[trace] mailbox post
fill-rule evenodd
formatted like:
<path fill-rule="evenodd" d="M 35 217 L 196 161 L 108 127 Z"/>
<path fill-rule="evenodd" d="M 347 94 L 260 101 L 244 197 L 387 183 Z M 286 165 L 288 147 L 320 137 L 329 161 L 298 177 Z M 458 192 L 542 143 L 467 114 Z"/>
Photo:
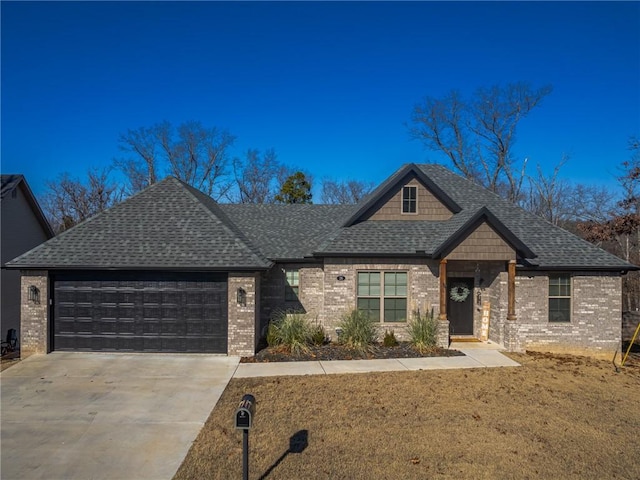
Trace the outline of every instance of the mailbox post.
<path fill-rule="evenodd" d="M 249 474 L 249 430 L 252 428 L 253 418 L 255 411 L 255 396 L 246 393 L 243 397 L 235 413 L 235 428 L 243 430 L 243 480 L 248 480 Z"/>

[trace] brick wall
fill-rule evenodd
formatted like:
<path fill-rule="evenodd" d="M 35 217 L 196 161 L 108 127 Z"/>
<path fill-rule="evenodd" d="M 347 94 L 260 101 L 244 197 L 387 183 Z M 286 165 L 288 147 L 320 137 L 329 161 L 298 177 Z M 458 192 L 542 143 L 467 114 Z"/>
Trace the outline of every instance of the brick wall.
<path fill-rule="evenodd" d="M 253 356 L 259 339 L 259 310 L 260 306 L 259 297 L 256 293 L 260 287 L 260 274 L 246 273 L 229 273 L 228 280 L 228 356 Z M 243 288 L 246 293 L 246 305 L 240 305 L 237 301 L 237 293 L 239 288 Z"/>
<path fill-rule="evenodd" d="M 571 321 L 567 323 L 548 322 L 548 276 L 541 274 L 522 275 L 516 278 L 516 325 L 511 326 L 512 338 L 504 343 L 507 348 L 515 351 L 534 350 L 605 356 L 613 355 L 616 349 L 620 348 L 621 336 L 621 277 L 616 275 L 612 276 L 602 273 L 590 273 L 572 275 L 572 288 Z"/>
<path fill-rule="evenodd" d="M 20 335 L 20 352 L 22 359 L 33 354 L 44 354 L 48 352 L 48 306 L 49 292 L 48 271 L 22 271 L 20 292 L 21 310 L 20 318 L 21 322 Z M 29 288 L 32 284 L 40 290 L 40 302 L 36 303 L 29 299 Z"/>
<path fill-rule="evenodd" d="M 307 313 L 311 320 L 320 319 L 321 314 L 324 307 L 324 272 L 322 264 L 296 263 L 286 263 L 276 265 L 267 272 L 262 273 L 261 280 L 260 334 L 264 335 L 269 321 L 280 311 L 293 311 Z M 285 272 L 289 269 L 297 269 L 299 273 L 299 295 L 297 301 L 285 301 L 285 287 L 286 283 Z"/>
<path fill-rule="evenodd" d="M 404 259 L 357 259 L 327 258 L 324 265 L 284 264 L 275 267 L 263 276 L 262 298 L 263 304 L 262 314 L 263 322 L 275 311 L 284 309 L 297 310 L 309 313 L 311 320 L 318 319 L 332 338 L 343 314 L 356 307 L 356 289 L 357 271 L 362 270 L 377 270 L 382 271 L 403 270 L 408 272 L 408 307 L 410 315 L 416 308 L 424 312 L 432 309 L 437 317 L 439 313 L 439 261 L 424 259 L 416 259 L 409 263 Z M 504 340 L 501 319 L 506 316 L 506 262 L 471 262 L 453 261 L 448 263 L 448 276 L 452 278 L 461 277 L 475 277 L 474 304 L 474 328 L 479 337 L 482 300 L 491 301 L 491 339 L 500 343 Z M 300 301 L 297 306 L 284 303 L 284 268 L 298 268 L 300 281 Z M 380 324 L 380 332 L 384 333 L 385 329 L 393 329 L 399 339 L 406 339 L 406 325 L 397 323 Z M 344 280 L 337 279 L 344 276 Z"/>
<path fill-rule="evenodd" d="M 572 277 L 572 321 L 566 324 L 548 323 L 548 273 L 518 272 L 516 279 L 516 321 L 507 321 L 507 282 L 506 261 L 474 262 L 450 261 L 447 265 L 448 278 L 466 277 L 474 279 L 474 334 L 479 338 L 483 301 L 489 301 L 491 306 L 489 339 L 513 351 L 534 350 L 557 351 L 601 355 L 611 355 L 620 344 L 621 306 L 621 281 L 619 276 L 610 276 L 605 273 L 577 274 Z M 355 308 L 357 272 L 361 270 L 387 271 L 392 270 L 408 271 L 408 299 L 409 313 L 418 308 L 424 312 L 433 308 L 435 314 L 439 315 L 438 261 L 417 258 L 409 263 L 406 259 L 359 259 L 327 258 L 323 266 L 298 264 L 300 282 L 299 311 L 310 313 L 310 320 L 318 319 L 330 337 L 335 338 L 335 330 L 343 314 Z M 276 308 L 285 308 L 283 264 L 263 275 L 263 304 L 263 317 Z M 405 323 L 380 324 L 380 334 L 392 328 L 399 339 L 407 339 Z"/>
<path fill-rule="evenodd" d="M 395 270 L 408 271 L 408 293 L 407 300 L 409 315 L 417 309 L 423 312 L 429 311 L 433 308 L 435 315 L 439 315 L 439 303 L 438 262 L 426 259 L 416 259 L 408 263 L 406 259 L 349 259 L 331 258 L 325 260 L 324 271 L 324 310 L 320 318 L 328 333 L 331 337 L 335 337 L 335 330 L 343 315 L 356 307 L 356 292 L 357 272 L 365 270 L 376 271 L 391 271 Z M 397 338 L 402 340 L 407 338 L 405 323 L 385 323 L 379 325 L 379 331 L 381 335 L 386 330 L 393 330 Z M 344 281 L 338 278 L 345 277 Z"/>

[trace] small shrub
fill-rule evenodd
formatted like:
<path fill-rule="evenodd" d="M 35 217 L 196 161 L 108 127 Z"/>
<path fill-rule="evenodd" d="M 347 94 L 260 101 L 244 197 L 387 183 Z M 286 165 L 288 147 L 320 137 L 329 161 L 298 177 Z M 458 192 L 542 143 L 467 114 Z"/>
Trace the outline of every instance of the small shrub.
<path fill-rule="evenodd" d="M 383 338 L 383 343 L 384 347 L 394 347 L 398 345 L 398 342 L 396 338 L 393 330 L 387 330 Z"/>
<path fill-rule="evenodd" d="M 310 337 L 312 345 L 323 345 L 326 341 L 327 336 L 325 330 L 322 325 L 316 325 L 311 328 Z"/>
<path fill-rule="evenodd" d="M 282 345 L 293 354 L 297 354 L 308 351 L 308 345 L 311 340 L 311 327 L 304 313 L 290 313 L 284 312 L 277 315 L 274 321 L 270 324 L 267 336 L 267 341 L 270 346 Z"/>
<path fill-rule="evenodd" d="M 342 331 L 338 340 L 348 347 L 358 350 L 367 350 L 376 342 L 377 336 L 376 321 L 370 319 L 366 313 L 355 309 L 343 316 L 339 326 Z"/>
<path fill-rule="evenodd" d="M 413 318 L 408 324 L 408 333 L 410 338 L 410 342 L 416 350 L 422 353 L 434 347 L 437 342 L 437 321 L 434 317 L 434 313 L 432 309 L 429 313 L 422 314 L 418 311 L 414 312 Z"/>

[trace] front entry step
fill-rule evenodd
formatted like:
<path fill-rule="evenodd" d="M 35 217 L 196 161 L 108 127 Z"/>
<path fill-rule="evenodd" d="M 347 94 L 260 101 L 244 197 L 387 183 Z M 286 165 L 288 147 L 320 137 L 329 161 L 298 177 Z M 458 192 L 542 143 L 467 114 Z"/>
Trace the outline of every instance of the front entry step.
<path fill-rule="evenodd" d="M 450 338 L 451 342 L 460 342 L 477 343 L 481 343 L 481 340 L 473 336 L 470 336 L 461 335 L 457 336 L 451 336 Z"/>

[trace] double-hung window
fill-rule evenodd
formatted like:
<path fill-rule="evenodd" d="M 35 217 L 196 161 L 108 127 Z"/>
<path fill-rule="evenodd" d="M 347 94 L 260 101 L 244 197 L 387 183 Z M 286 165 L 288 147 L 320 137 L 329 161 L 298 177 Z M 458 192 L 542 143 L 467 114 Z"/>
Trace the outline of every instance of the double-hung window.
<path fill-rule="evenodd" d="M 549 322 L 570 322 L 571 318 L 571 276 L 566 274 L 549 275 Z"/>
<path fill-rule="evenodd" d="M 405 186 L 402 190 L 402 214 L 413 214 L 417 213 L 417 186 Z"/>
<path fill-rule="evenodd" d="M 407 272 L 390 272 L 369 271 L 365 272 L 358 272 L 357 299 L 357 309 L 364 312 L 372 319 L 379 322 L 406 322 L 407 316 Z"/>
<path fill-rule="evenodd" d="M 286 269 L 285 272 L 286 283 L 285 284 L 285 301 L 298 301 L 299 297 L 299 273 L 298 269 Z"/>

